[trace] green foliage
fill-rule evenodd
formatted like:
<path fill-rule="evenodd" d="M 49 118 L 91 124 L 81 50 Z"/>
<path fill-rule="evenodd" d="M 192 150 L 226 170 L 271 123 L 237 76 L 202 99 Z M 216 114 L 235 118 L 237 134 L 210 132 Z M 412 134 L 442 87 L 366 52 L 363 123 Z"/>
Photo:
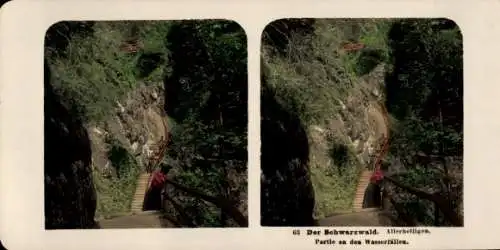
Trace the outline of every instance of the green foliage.
<path fill-rule="evenodd" d="M 462 38 L 459 29 L 456 25 L 449 25 L 444 29 L 442 24 L 451 23 L 446 20 L 421 20 L 409 19 L 395 23 L 390 33 L 391 56 L 393 60 L 394 69 L 386 79 L 387 91 L 387 100 L 386 105 L 393 116 L 399 120 L 397 126 L 393 127 L 390 152 L 392 156 L 401 159 L 409 172 L 402 180 L 405 184 L 425 190 L 439 191 L 446 197 L 452 197 L 456 209 L 463 199 L 460 190 L 452 190 L 445 185 L 443 172 L 435 167 L 443 164 L 437 160 L 429 162 L 424 166 L 414 165 L 417 160 L 417 154 L 432 155 L 454 159 L 461 159 L 463 152 L 463 65 Z M 401 195 L 402 202 L 407 203 L 408 211 L 423 223 L 430 225 L 434 224 L 432 207 L 428 202 Z M 452 166 L 448 162 L 448 168 L 452 167 L 455 173 L 462 168 L 462 164 L 455 161 Z M 460 178 L 454 182 L 463 182 Z"/>
<path fill-rule="evenodd" d="M 387 105 L 390 112 L 401 121 L 400 129 L 393 134 L 392 146 L 394 150 L 399 150 L 399 154 L 420 151 L 427 154 L 462 155 L 463 117 L 463 94 L 462 51 L 461 36 L 457 26 L 450 30 L 439 30 L 432 25 L 432 21 L 422 20 L 411 20 L 400 23 L 398 27 L 394 27 L 394 37 L 392 41 L 395 69 L 393 73 L 388 79 L 388 95 Z"/>
<path fill-rule="evenodd" d="M 77 115 L 88 121 L 95 122 L 102 121 L 116 105 L 116 101 L 121 99 L 125 94 L 137 87 L 139 82 L 146 82 L 161 83 L 168 53 L 164 44 L 165 35 L 171 25 L 167 22 L 110 22 L 89 23 L 81 22 L 61 22 L 54 25 L 47 31 L 45 56 L 53 73 L 54 80 L 52 84 L 56 91 L 60 93 L 65 101 L 65 105 L 76 107 Z M 123 44 L 131 40 L 138 40 L 144 46 L 136 53 L 130 53 L 122 49 Z M 147 75 L 141 74 L 145 65 L 144 57 L 155 53 L 157 58 L 156 63 L 161 65 L 147 65 L 152 68 Z M 68 41 L 64 44 L 52 42 L 56 39 Z"/>
<path fill-rule="evenodd" d="M 341 19 L 337 20 L 317 20 L 314 26 L 314 33 L 305 35 L 293 32 L 289 39 L 284 56 L 277 56 L 272 52 L 274 48 L 272 44 L 263 44 L 262 62 L 266 80 L 275 93 L 279 103 L 294 114 L 299 116 L 305 124 L 322 124 L 326 123 L 339 112 L 339 105 L 338 100 L 345 100 L 346 95 L 354 88 L 360 72 L 370 70 L 366 64 L 378 64 L 382 61 L 386 61 L 388 50 L 386 41 L 389 22 L 368 19 L 349 22 Z M 354 39 L 363 43 L 376 53 L 346 53 L 342 51 L 342 43 Z M 271 32 L 266 28 L 266 32 Z"/>
<path fill-rule="evenodd" d="M 372 20 L 365 20 L 361 23 L 356 25 L 360 31 L 356 40 L 356 42 L 363 45 L 364 49 L 356 52 L 343 55 L 345 57 L 344 61 L 346 66 L 349 70 L 350 74 L 358 77 L 369 73 L 374 68 L 381 63 L 388 63 L 390 59 L 388 44 L 388 33 L 392 23 L 390 20 L 378 19 L 374 19 Z"/>
<path fill-rule="evenodd" d="M 117 172 L 117 177 L 120 179 L 125 178 L 131 175 L 132 176 L 139 174 L 139 169 L 138 164 L 134 157 L 129 153 L 127 149 L 120 145 L 118 141 L 109 138 L 108 145 L 110 145 L 110 149 L 108 152 L 108 157 L 111 163 Z"/>
<path fill-rule="evenodd" d="M 99 216 L 107 217 L 122 213 L 125 213 L 129 211 L 136 186 L 136 181 L 141 171 L 140 167 L 135 159 L 118 141 L 109 138 L 110 149 L 108 153 L 108 157 L 112 165 L 116 170 L 116 175 L 105 177 L 98 172 L 93 173 L 96 189 L 99 195 L 96 214 Z"/>
<path fill-rule="evenodd" d="M 175 102 L 166 110 L 177 124 L 172 131 L 172 142 L 167 157 L 178 162 L 179 173 L 176 177 L 179 182 L 212 195 L 224 197 L 238 204 L 247 203 L 239 199 L 239 194 L 233 195 L 227 192 L 233 188 L 228 182 L 237 181 L 237 193 L 246 193 L 246 171 L 247 153 L 246 149 L 247 111 L 247 58 L 246 37 L 243 29 L 233 22 L 220 20 L 196 21 L 179 23 L 172 28 L 168 45 L 172 53 L 170 59 L 173 66 L 172 74 L 167 81 L 175 91 Z M 182 205 L 187 212 L 195 217 L 195 223 L 200 226 L 225 226 L 228 222 L 221 218 L 220 211 L 200 200 L 187 197 L 179 197 Z M 237 174 L 230 175 L 230 171 Z"/>
<path fill-rule="evenodd" d="M 409 215 L 425 225 L 434 225 L 434 204 L 431 202 L 426 200 L 422 200 L 415 196 L 407 193 L 403 190 L 399 190 L 397 197 L 398 201 Z M 423 186 L 427 189 L 436 190 L 441 182 L 442 173 L 436 169 L 423 166 L 417 164 L 408 169 L 408 171 L 402 179 L 403 183 L 409 186 L 422 188 Z"/>

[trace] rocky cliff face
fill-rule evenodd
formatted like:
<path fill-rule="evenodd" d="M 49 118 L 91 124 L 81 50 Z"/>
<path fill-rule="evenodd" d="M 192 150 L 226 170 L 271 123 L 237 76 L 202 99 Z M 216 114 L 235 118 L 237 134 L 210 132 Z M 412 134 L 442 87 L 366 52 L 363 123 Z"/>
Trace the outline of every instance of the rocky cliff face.
<path fill-rule="evenodd" d="M 91 168 L 91 154 L 90 139 L 87 130 L 79 119 L 73 116 L 69 110 L 63 105 L 59 97 L 48 83 L 51 76 L 47 65 L 45 65 L 45 87 L 44 143 L 45 165 L 44 169 L 45 193 L 45 226 L 48 229 L 93 228 L 96 205 L 96 195 Z"/>
<path fill-rule="evenodd" d="M 114 140 L 124 147 L 137 161 L 139 166 L 144 166 L 158 142 L 163 138 L 165 138 L 166 120 L 163 109 L 163 88 L 161 84 L 150 86 L 142 85 L 134 91 L 128 94 L 124 101 L 116 101 L 116 109 L 112 111 L 112 115 L 104 122 L 100 124 L 87 124 L 92 144 L 92 163 L 93 167 L 106 176 L 116 175 L 116 166 L 113 165 L 108 156 L 109 147 L 108 140 Z"/>
<path fill-rule="evenodd" d="M 64 228 L 89 228 L 94 227 L 93 220 L 96 214 L 99 199 L 114 199 L 112 191 L 109 187 L 101 185 L 102 181 L 117 178 L 119 166 L 113 163 L 110 156 L 111 148 L 116 144 L 125 149 L 124 153 L 132 156 L 135 161 L 139 172 L 143 168 L 157 142 L 165 135 L 166 121 L 163 114 L 163 88 L 161 84 L 147 86 L 143 85 L 132 92 L 121 102 L 116 102 L 116 108 L 107 120 L 98 124 L 85 124 L 77 118 L 72 116 L 70 111 L 64 106 L 50 85 L 46 83 L 45 104 L 45 164 L 46 202 L 45 206 L 46 216 L 46 225 L 47 229 Z M 46 76 L 50 79 L 50 73 L 47 69 Z M 133 189 L 136 183 L 132 183 L 129 189 Z M 96 193 L 95 186 L 101 191 Z"/>
<path fill-rule="evenodd" d="M 343 100 L 331 100 L 339 103 L 340 109 L 336 116 L 331 118 L 328 124 L 323 126 L 309 126 L 308 135 L 312 149 L 310 151 L 312 182 L 315 188 L 316 198 L 315 213 L 317 217 L 322 217 L 339 210 L 349 209 L 351 200 L 341 197 L 349 197 L 354 194 L 359 172 L 362 168 L 371 168 L 381 146 L 382 139 L 387 135 L 388 125 L 385 120 L 382 105 L 384 98 L 384 83 L 385 65 L 381 64 L 368 74 L 358 79 Z M 330 190 L 335 190 L 335 194 Z"/>
<path fill-rule="evenodd" d="M 98 217 L 119 213 L 126 213 L 131 201 L 132 196 L 135 191 L 135 181 L 139 174 L 145 170 L 147 164 L 158 145 L 159 141 L 166 137 L 167 119 L 163 110 L 164 101 L 163 84 L 142 84 L 121 100 L 116 102 L 115 109 L 110 111 L 107 119 L 103 122 L 86 124 L 91 144 L 92 157 L 91 157 L 93 173 L 98 191 Z"/>

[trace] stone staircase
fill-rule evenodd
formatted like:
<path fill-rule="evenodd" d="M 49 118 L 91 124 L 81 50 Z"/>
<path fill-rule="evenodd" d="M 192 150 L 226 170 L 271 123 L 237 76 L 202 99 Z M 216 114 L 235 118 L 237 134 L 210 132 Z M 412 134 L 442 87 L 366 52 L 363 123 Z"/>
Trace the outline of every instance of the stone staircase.
<path fill-rule="evenodd" d="M 149 185 L 151 174 L 149 173 L 142 173 L 137 180 L 136 191 L 131 206 L 130 212 L 128 213 L 117 215 L 112 218 L 105 219 L 98 221 L 99 228 L 105 229 L 128 228 L 163 228 L 174 227 L 174 225 L 168 220 L 165 217 L 160 211 L 143 211 L 143 207 L 146 191 Z"/>
<path fill-rule="evenodd" d="M 370 183 L 370 178 L 374 172 L 365 168 L 360 174 L 353 203 L 351 210 L 337 212 L 328 217 L 316 221 L 317 226 L 392 226 L 394 223 L 390 214 L 380 208 L 363 208 L 363 204 L 365 191 Z"/>
<path fill-rule="evenodd" d="M 139 213 L 143 211 L 143 205 L 145 198 L 145 194 L 149 185 L 150 177 L 151 179 L 151 174 L 149 173 L 141 173 L 137 181 L 135 194 L 134 195 L 131 207 L 131 212 L 132 214 Z"/>
<path fill-rule="evenodd" d="M 354 211 L 361 211 L 363 208 L 363 204 L 365 192 L 370 182 L 370 177 L 372 176 L 373 172 L 374 171 L 368 170 L 367 169 L 363 171 L 360 175 L 356 190 L 355 196 L 354 198 L 352 207 Z"/>

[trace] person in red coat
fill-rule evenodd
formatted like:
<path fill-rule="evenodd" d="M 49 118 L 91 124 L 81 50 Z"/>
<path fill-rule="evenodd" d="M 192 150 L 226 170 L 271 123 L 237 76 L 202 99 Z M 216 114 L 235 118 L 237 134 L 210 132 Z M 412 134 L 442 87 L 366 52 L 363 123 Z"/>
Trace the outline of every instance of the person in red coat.
<path fill-rule="evenodd" d="M 369 208 L 380 207 L 382 204 L 382 190 L 381 183 L 384 177 L 382 170 L 378 169 L 377 168 L 370 178 L 370 182 L 368 186 L 365 191 L 363 203 L 363 208 Z"/>
<path fill-rule="evenodd" d="M 152 189 L 162 189 L 165 183 L 167 177 L 165 173 L 164 173 L 160 170 L 155 170 L 152 174 L 151 178 L 150 187 Z"/>
<path fill-rule="evenodd" d="M 382 171 L 383 170 L 377 169 L 372 175 L 370 179 L 370 182 L 376 184 L 378 184 L 383 180 L 384 176 L 384 175 Z"/>
<path fill-rule="evenodd" d="M 150 182 L 146 196 L 144 204 L 144 209 L 145 211 L 150 210 L 161 210 L 162 206 L 162 191 L 164 187 L 166 181 L 167 175 L 160 170 L 156 170 L 152 173 Z"/>

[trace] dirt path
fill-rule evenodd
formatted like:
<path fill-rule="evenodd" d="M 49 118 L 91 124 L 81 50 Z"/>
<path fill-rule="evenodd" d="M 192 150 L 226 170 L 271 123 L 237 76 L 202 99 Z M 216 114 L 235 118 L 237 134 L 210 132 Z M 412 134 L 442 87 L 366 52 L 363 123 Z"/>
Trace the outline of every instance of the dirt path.
<path fill-rule="evenodd" d="M 99 220 L 99 224 L 100 228 L 105 229 L 114 229 L 121 228 L 125 229 L 130 228 L 164 228 L 173 227 L 173 224 L 165 218 L 163 216 L 161 213 L 162 212 L 154 211 L 146 212 L 139 212 L 141 213 L 126 216 L 122 216 L 100 221 Z"/>
<path fill-rule="evenodd" d="M 373 209 L 364 209 L 359 211 L 339 214 L 320 220 L 317 223 L 318 226 L 389 226 L 392 224 L 390 219 L 388 215 L 384 212 L 377 209 Z"/>

